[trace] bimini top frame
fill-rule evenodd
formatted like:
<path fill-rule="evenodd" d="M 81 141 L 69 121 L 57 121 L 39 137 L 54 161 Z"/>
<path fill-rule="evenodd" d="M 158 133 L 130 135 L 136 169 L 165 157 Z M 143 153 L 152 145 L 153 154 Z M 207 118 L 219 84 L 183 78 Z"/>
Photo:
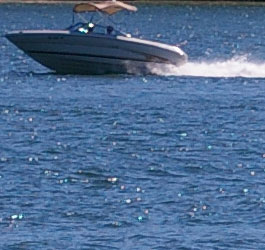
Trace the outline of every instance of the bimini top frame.
<path fill-rule="evenodd" d="M 137 8 L 134 6 L 120 2 L 121 1 L 105 1 L 107 2 L 103 2 L 93 3 L 94 2 L 87 3 L 83 3 L 75 5 L 73 9 L 73 12 L 77 13 L 90 12 L 96 12 L 98 11 L 108 15 L 112 15 L 122 10 L 133 11 L 137 11 Z"/>
<path fill-rule="evenodd" d="M 94 29 L 94 26 L 100 27 L 99 23 L 105 22 L 108 23 L 113 23 L 113 21 L 111 21 L 110 16 L 120 11 L 125 10 L 134 12 L 138 9 L 134 6 L 120 2 L 121 1 L 106 1 L 104 2 L 99 2 L 95 3 L 93 2 L 76 4 L 73 9 L 73 14 L 72 25 L 68 28 L 67 29 L 73 30 L 77 27 L 81 27 L 87 24 L 88 26 L 88 31 Z M 92 15 L 89 22 L 80 14 L 86 13 L 90 13 L 88 12 L 92 12 Z M 84 23 L 78 22 L 80 23 L 75 24 L 75 14 L 78 14 L 79 18 L 84 21 L 82 22 Z M 97 14 L 102 17 L 95 23 L 93 22 L 94 14 L 97 13 Z M 111 26 L 107 25 L 109 29 L 110 33 L 115 29 Z M 125 35 L 124 33 L 116 30 L 114 30 L 121 34 Z"/>

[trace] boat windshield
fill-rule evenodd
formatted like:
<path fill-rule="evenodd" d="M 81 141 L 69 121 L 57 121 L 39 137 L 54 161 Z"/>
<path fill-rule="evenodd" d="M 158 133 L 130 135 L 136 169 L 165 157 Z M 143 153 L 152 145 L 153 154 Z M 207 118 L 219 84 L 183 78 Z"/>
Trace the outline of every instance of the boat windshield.
<path fill-rule="evenodd" d="M 72 32 L 78 32 L 84 34 L 92 34 L 90 33 L 99 34 L 104 34 L 112 36 L 116 36 L 119 35 L 123 36 L 130 37 L 130 34 L 127 34 L 114 28 L 113 26 L 109 25 L 106 26 L 106 25 L 95 24 L 91 22 L 86 23 L 84 22 L 79 22 L 67 28 L 67 30 L 69 30 Z"/>

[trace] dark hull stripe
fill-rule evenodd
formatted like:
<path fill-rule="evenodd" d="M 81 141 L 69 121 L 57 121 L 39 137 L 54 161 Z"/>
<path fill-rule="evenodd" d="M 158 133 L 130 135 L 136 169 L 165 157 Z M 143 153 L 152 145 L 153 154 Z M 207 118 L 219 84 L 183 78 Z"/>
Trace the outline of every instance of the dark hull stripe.
<path fill-rule="evenodd" d="M 55 52 L 37 51 L 33 51 L 29 50 L 28 53 L 35 54 L 48 54 L 57 55 L 74 56 L 91 57 L 108 59 L 112 59 L 130 61 L 134 61 L 150 63 L 166 63 L 171 64 L 168 60 L 152 56 L 149 56 L 155 58 L 152 60 L 144 60 L 140 59 L 126 58 L 114 56 L 104 56 L 87 54 L 75 53 L 59 52 Z"/>

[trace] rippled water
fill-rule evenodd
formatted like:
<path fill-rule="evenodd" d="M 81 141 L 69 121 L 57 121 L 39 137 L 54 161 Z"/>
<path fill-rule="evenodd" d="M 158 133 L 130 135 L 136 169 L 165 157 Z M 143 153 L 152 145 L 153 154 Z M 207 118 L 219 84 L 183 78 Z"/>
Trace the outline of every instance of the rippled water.
<path fill-rule="evenodd" d="M 157 69 L 154 76 L 62 76 L 53 74 L 27 57 L 4 38 L 0 38 L 1 55 L 0 60 L 0 188 L 0 249 L 223 249 L 264 249 L 265 173 L 265 84 L 264 7 L 224 6 L 152 6 L 142 5 L 136 15 L 120 14 L 117 19 L 122 23 L 127 19 L 129 29 L 132 33 L 174 44 L 181 43 L 191 62 L 181 68 Z M 11 5 L 1 4 L 0 9 L 0 33 L 25 28 L 56 28 L 69 26 L 72 5 Z"/>

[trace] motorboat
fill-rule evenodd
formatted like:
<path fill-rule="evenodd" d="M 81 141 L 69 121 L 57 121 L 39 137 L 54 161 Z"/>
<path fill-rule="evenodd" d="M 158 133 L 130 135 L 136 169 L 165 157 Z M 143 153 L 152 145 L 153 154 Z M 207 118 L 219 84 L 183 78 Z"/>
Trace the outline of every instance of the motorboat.
<path fill-rule="evenodd" d="M 187 62 L 187 55 L 177 46 L 165 44 L 160 42 L 140 39 L 120 31 L 113 27 L 109 17 L 123 10 L 132 12 L 137 11 L 137 7 L 117 1 L 94 2 L 76 4 L 73 9 L 73 22 L 68 28 L 61 30 L 26 30 L 14 31 L 6 34 L 6 38 L 36 61 L 59 74 L 120 74 L 124 73 L 135 74 L 151 74 L 154 67 L 161 67 L 164 65 L 172 65 L 179 66 Z M 82 22 L 75 22 L 75 15 L 78 15 Z M 90 14 L 90 20 L 87 20 L 84 15 Z M 94 17 L 96 13 L 100 19 Z"/>

